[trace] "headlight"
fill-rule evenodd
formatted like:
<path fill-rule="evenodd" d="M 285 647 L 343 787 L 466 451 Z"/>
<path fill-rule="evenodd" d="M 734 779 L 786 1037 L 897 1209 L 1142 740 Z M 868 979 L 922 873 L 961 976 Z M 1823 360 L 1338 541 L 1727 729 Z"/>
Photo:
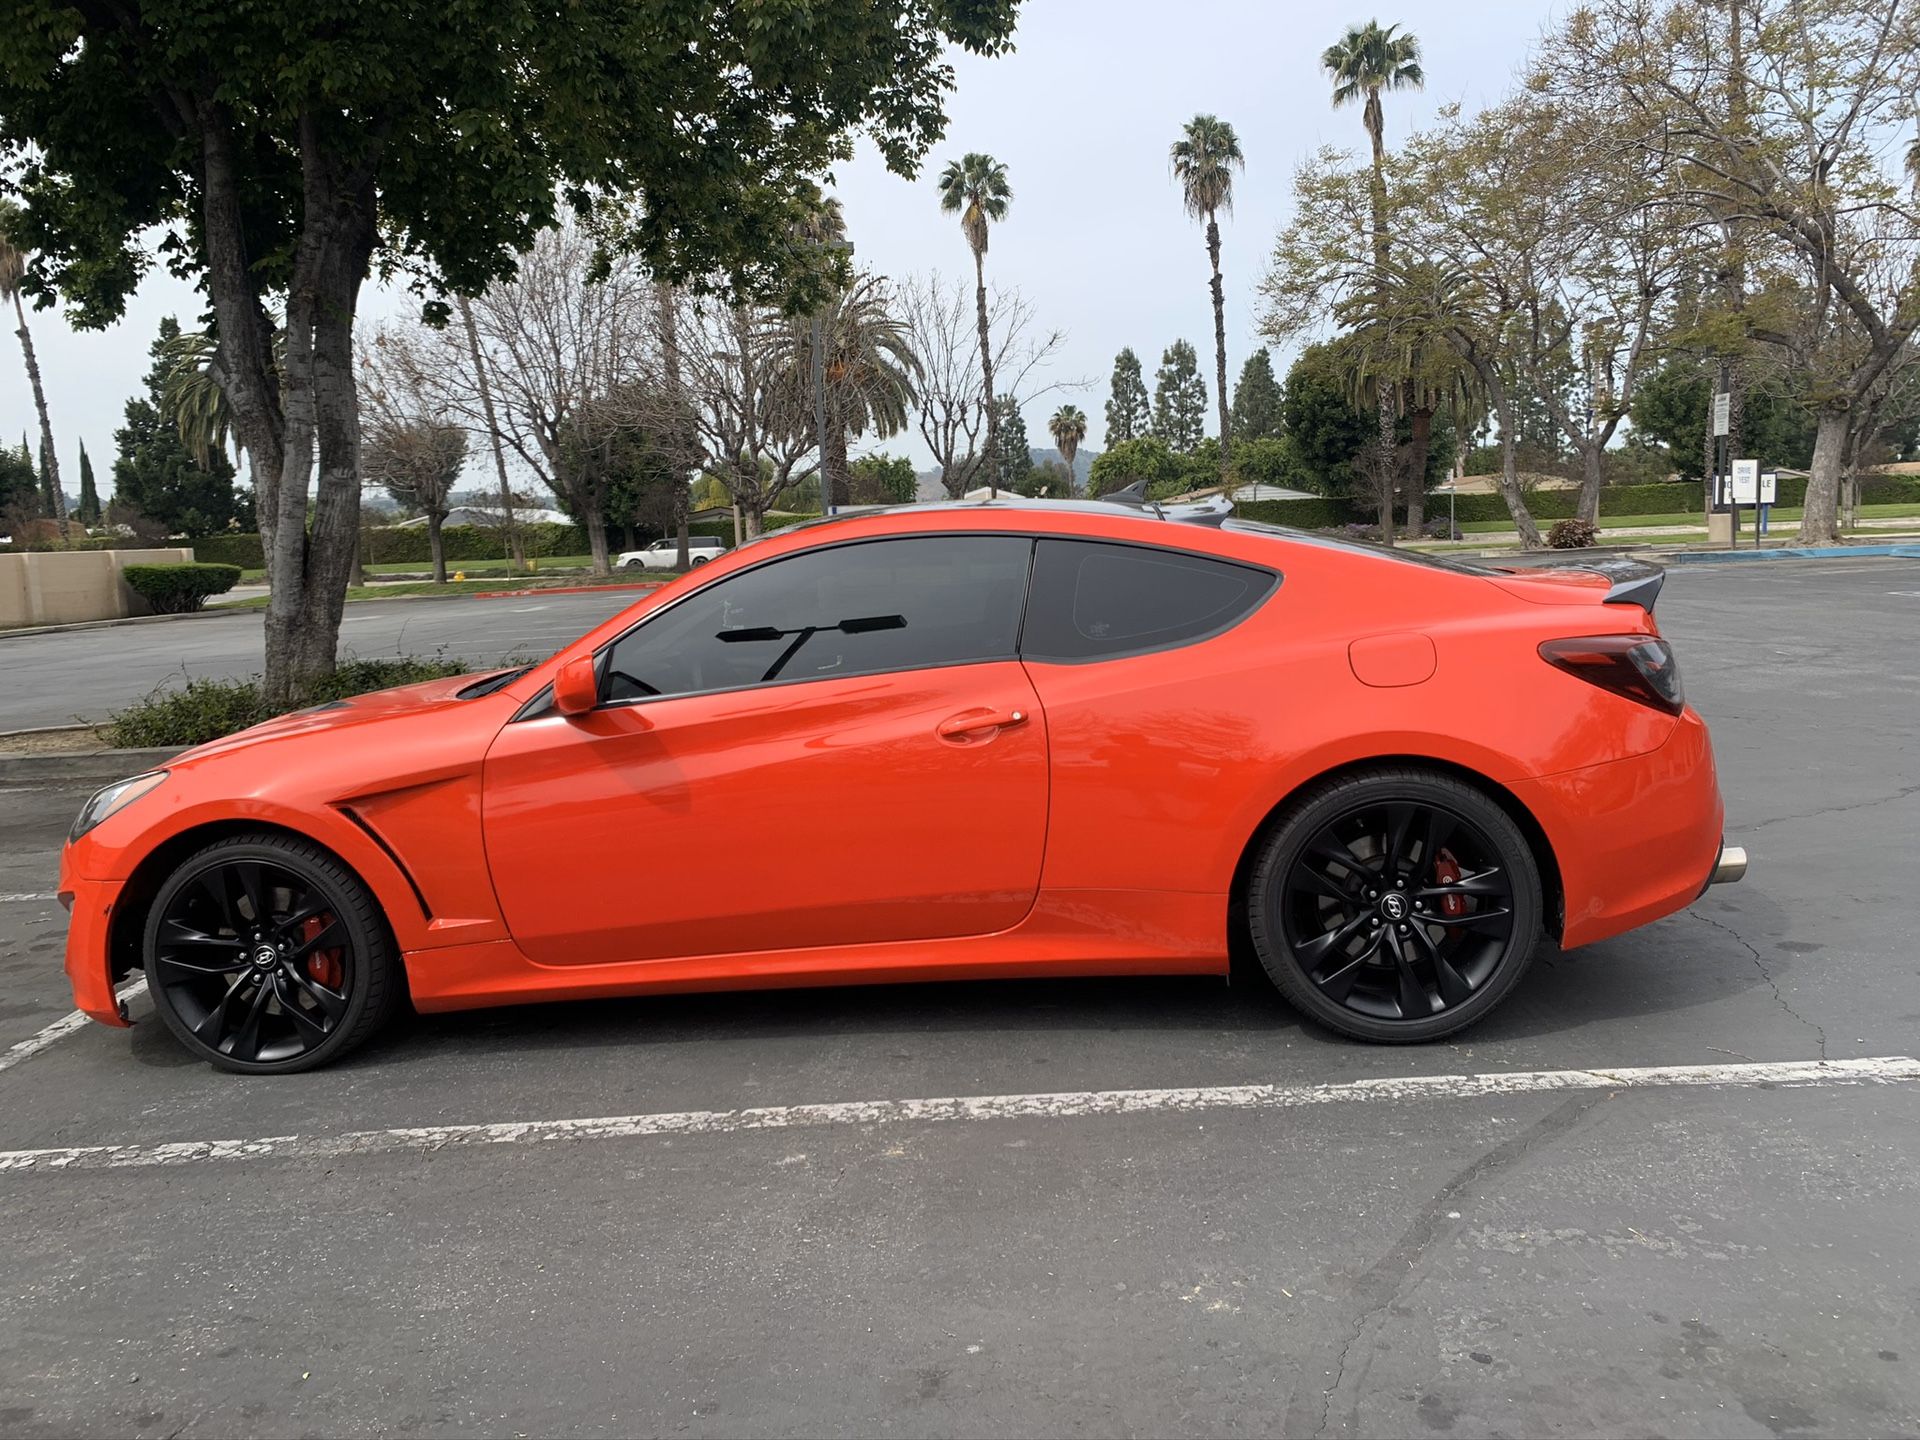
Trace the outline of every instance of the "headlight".
<path fill-rule="evenodd" d="M 70 830 L 69 841 L 77 840 L 115 813 L 158 786 L 167 778 L 168 772 L 161 769 L 118 781 L 98 791 L 88 800 Z"/>

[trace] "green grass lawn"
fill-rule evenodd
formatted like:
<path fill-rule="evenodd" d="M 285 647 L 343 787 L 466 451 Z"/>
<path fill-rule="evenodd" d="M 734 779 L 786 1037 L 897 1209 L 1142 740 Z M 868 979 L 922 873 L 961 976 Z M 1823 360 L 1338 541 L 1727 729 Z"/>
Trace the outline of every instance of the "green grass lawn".
<path fill-rule="evenodd" d="M 1705 518 L 1695 511 L 1657 514 L 1600 517 L 1600 529 L 1608 531 L 1645 531 L 1656 527 L 1677 526 L 1698 527 L 1704 535 Z M 1920 503 L 1889 503 L 1860 506 L 1859 518 L 1904 518 L 1920 516 Z M 1462 523 L 1459 527 L 1462 534 L 1484 534 L 1513 530 L 1512 520 Z M 1769 524 L 1773 527 L 1797 526 L 1803 515 L 1801 507 L 1772 507 Z M 1751 510 L 1744 508 L 1742 516 L 1743 531 L 1751 524 Z M 1553 522 L 1543 519 L 1538 522 L 1543 532 Z M 1443 512 L 1430 509 L 1428 514 L 1435 515 Z"/>
<path fill-rule="evenodd" d="M 470 577 L 463 582 L 450 580 L 444 585 L 428 581 L 387 583 L 348 588 L 345 598 L 349 601 L 413 598 L 449 599 L 508 588 L 534 590 L 584 585 L 627 585 L 651 581 L 664 582 L 678 577 L 678 572 L 661 571 L 641 572 L 617 572 L 612 576 L 599 578 L 581 574 L 550 574 L 543 570 L 533 575 L 516 574 L 510 577 L 499 573 Z M 256 596 L 215 607 L 224 609 L 265 608 L 270 600 L 268 596 Z"/>
<path fill-rule="evenodd" d="M 513 571 L 510 562 L 504 559 L 448 561 L 448 573 L 463 572 L 470 577 L 524 572 Z M 535 578 L 546 573 L 591 569 L 591 555 L 542 557 L 536 561 L 536 570 L 527 578 Z M 431 574 L 430 561 L 385 563 L 366 566 L 365 571 L 368 575 L 417 574 Z M 243 572 L 241 584 L 261 583 L 265 577 L 264 569 L 251 569 Z"/>

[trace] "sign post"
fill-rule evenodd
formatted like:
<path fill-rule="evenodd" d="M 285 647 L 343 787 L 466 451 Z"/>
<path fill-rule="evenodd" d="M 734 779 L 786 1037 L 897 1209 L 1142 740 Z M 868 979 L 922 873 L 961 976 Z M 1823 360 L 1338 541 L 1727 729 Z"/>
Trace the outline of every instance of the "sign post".
<path fill-rule="evenodd" d="M 1739 509 L 1743 504 L 1755 508 L 1755 531 L 1756 549 L 1759 543 L 1758 507 L 1760 503 L 1760 486 L 1759 463 L 1758 459 L 1736 459 L 1731 462 L 1730 498 L 1734 512 L 1733 527 L 1735 544 L 1737 539 Z"/>
<path fill-rule="evenodd" d="M 1734 544 L 1737 530 L 1737 511 L 1731 512 L 1726 459 L 1731 416 L 1731 394 L 1724 390 L 1717 390 L 1712 399 L 1710 432 L 1711 440 L 1711 474 L 1709 478 L 1708 533 L 1709 543 Z M 1720 384 L 1726 384 L 1724 366 Z"/>

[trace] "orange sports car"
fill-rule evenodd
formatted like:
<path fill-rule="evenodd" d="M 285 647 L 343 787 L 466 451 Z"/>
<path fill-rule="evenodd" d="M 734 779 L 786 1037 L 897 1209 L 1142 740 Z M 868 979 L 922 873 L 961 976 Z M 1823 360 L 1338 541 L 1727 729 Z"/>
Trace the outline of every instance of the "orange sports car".
<path fill-rule="evenodd" d="M 109 1026 L 128 1023 L 114 982 L 143 968 L 158 1015 L 187 1049 L 218 1067 L 249 1073 L 298 1072 L 346 1054 L 408 1001 L 421 1011 L 672 991 L 993 977 L 1227 973 L 1232 954 L 1250 953 L 1292 1003 L 1326 1027 L 1373 1042 L 1431 1041 L 1479 1020 L 1518 984 L 1542 932 L 1579 947 L 1669 914 L 1746 866 L 1727 846 L 1710 743 L 1652 617 L 1658 569 L 1485 569 L 1240 521 L 1223 504 L 1165 508 L 1133 503 L 996 501 L 915 507 L 813 523 L 749 544 L 661 588 L 538 666 L 334 701 L 205 746 L 93 796 L 73 827 L 59 885 L 72 914 L 66 961 L 79 1008 Z"/>

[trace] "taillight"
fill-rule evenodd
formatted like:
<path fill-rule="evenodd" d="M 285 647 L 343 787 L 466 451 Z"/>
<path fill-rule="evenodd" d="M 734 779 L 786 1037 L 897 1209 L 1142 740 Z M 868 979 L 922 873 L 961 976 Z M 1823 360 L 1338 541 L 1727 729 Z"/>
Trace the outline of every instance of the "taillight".
<path fill-rule="evenodd" d="M 1660 637 L 1640 635 L 1616 635 L 1562 638 L 1541 643 L 1539 652 L 1550 664 L 1612 692 L 1669 713 L 1678 714 L 1685 704 L 1676 659 L 1670 645 Z"/>

